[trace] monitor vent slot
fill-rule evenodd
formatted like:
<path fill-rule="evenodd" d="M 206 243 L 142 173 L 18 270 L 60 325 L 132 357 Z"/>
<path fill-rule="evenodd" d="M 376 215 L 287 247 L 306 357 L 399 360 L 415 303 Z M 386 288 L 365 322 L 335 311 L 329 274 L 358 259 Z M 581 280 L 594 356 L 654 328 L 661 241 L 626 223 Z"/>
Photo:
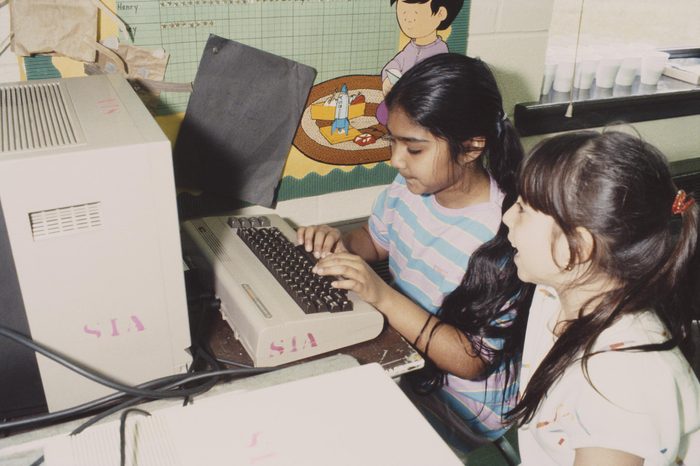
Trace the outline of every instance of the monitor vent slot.
<path fill-rule="evenodd" d="M 59 82 L 42 83 L 0 86 L 0 152 L 13 152 L 52 148 L 74 145 L 79 142 L 76 130 L 76 125 L 66 104 L 67 100 L 64 94 L 64 89 Z"/>
<path fill-rule="evenodd" d="M 34 240 L 40 240 L 97 229 L 101 227 L 102 223 L 102 216 L 100 202 L 84 204 L 33 212 L 29 214 L 32 233 Z"/>

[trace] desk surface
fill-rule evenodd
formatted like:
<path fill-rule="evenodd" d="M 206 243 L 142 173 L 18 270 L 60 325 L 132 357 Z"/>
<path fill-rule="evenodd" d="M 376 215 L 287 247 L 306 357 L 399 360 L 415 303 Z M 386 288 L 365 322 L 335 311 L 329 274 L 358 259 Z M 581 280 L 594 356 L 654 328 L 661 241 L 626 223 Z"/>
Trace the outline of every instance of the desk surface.
<path fill-rule="evenodd" d="M 337 354 L 346 354 L 352 356 L 361 364 L 376 362 L 382 366 L 389 376 L 396 377 L 408 372 L 424 367 L 424 361 L 420 354 L 395 330 L 387 325 L 377 338 L 303 360 L 308 361 L 326 357 Z M 211 325 L 209 342 L 215 357 L 224 360 L 229 360 L 241 364 L 252 365 L 252 361 L 241 344 L 235 337 L 229 325 L 228 325 L 218 312 Z M 287 365 L 294 365 L 294 362 Z"/>

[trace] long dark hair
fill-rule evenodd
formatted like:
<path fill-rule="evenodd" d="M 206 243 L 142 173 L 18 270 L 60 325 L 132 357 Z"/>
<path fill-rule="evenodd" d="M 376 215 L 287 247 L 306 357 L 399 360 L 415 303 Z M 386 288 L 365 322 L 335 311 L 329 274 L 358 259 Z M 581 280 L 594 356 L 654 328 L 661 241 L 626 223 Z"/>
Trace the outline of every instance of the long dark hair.
<path fill-rule="evenodd" d="M 481 162 L 505 195 L 502 207 L 504 213 L 517 199 L 516 183 L 518 170 L 524 156 L 518 133 L 502 111 L 502 98 L 495 79 L 489 67 L 481 60 L 456 54 L 439 54 L 421 61 L 400 78 L 385 99 L 389 110 L 398 107 L 414 121 L 448 143 L 454 161 L 464 152 L 464 142 L 473 137 L 482 136 L 486 138 L 484 150 L 480 156 Z M 450 324 L 463 332 L 478 355 L 488 362 L 487 375 L 504 363 L 516 360 L 521 351 L 527 314 L 534 286 L 524 284 L 517 278 L 517 271 L 513 263 L 513 249 L 507 239 L 508 228 L 501 224 L 495 237 L 480 246 L 472 255 L 462 282 L 444 301 L 438 313 L 442 322 Z M 503 338 L 504 346 L 499 351 L 482 344 L 483 338 Z M 434 370 L 426 385 L 434 388 L 444 381 L 444 373 Z M 511 315 L 511 324 L 495 328 L 493 321 Z M 508 365 L 505 373 L 506 383 L 518 374 L 511 374 Z"/>
<path fill-rule="evenodd" d="M 561 377 L 565 369 L 580 359 L 587 375 L 587 360 L 596 354 L 592 349 L 598 336 L 624 315 L 652 308 L 665 325 L 670 335 L 668 341 L 623 349 L 639 351 L 664 350 L 679 346 L 689 358 L 693 350 L 690 336 L 692 316 L 697 310 L 697 301 L 693 295 L 698 286 L 698 262 L 697 249 L 699 209 L 694 204 L 681 215 L 674 215 L 671 208 L 678 191 L 672 180 L 665 157 L 659 150 L 637 137 L 618 131 L 583 131 L 556 136 L 539 144 L 524 163 L 519 188 L 523 201 L 536 210 L 553 217 L 568 242 L 571 257 L 569 265 L 586 260 L 591 262 L 588 277 L 604 272 L 617 285 L 613 290 L 602 293 L 592 311 L 570 322 L 533 375 L 518 404 L 509 414 L 510 420 L 523 424 L 530 421 L 552 384 Z M 594 244 L 589 256 L 583 257 L 577 227 L 583 227 L 591 233 Z"/>

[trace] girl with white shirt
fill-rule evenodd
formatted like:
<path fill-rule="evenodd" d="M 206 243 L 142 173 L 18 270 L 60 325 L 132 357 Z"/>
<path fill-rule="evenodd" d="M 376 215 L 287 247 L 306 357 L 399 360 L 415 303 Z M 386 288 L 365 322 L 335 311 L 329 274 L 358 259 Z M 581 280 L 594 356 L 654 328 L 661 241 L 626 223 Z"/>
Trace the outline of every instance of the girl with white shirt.
<path fill-rule="evenodd" d="M 636 137 L 624 133 L 584 131 L 555 136 L 539 144 L 525 161 L 520 178 L 520 198 L 504 215 L 509 240 L 517 251 L 514 260 L 521 280 L 538 285 L 529 313 L 523 352 L 519 401 L 508 417 L 519 425 L 519 446 L 523 466 L 573 465 L 577 466 L 700 465 L 700 385 L 687 360 L 693 348 L 690 338 L 692 317 L 697 318 L 700 260 L 697 250 L 699 210 L 692 197 L 674 187 L 664 156 L 655 148 Z"/>

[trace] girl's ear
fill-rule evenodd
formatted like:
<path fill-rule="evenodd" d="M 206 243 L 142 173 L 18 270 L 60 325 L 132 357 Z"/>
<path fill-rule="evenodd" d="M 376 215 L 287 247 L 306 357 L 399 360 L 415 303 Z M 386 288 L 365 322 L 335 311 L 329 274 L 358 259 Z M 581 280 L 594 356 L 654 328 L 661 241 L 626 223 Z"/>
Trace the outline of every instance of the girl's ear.
<path fill-rule="evenodd" d="M 448 11 L 447 13 L 447 9 L 443 6 L 441 6 L 435 14 L 440 21 L 444 21 L 447 17 Z"/>
<path fill-rule="evenodd" d="M 480 156 L 483 151 L 485 147 L 486 142 L 486 138 L 482 136 L 476 136 L 471 138 L 464 142 L 463 146 L 464 150 L 460 159 L 461 165 L 466 165 L 471 162 L 475 160 Z"/>
<path fill-rule="evenodd" d="M 590 261 L 594 251 L 595 247 L 595 242 L 594 238 L 592 234 L 587 228 L 583 227 L 577 227 L 576 230 L 578 235 L 580 239 L 580 250 L 581 256 L 580 258 L 582 263 Z"/>
<path fill-rule="evenodd" d="M 576 238 L 575 247 L 577 251 L 577 256 L 572 263 L 568 242 L 563 234 L 558 237 L 555 246 L 555 256 L 558 263 L 565 264 L 564 270 L 568 272 L 577 269 L 577 273 L 588 268 L 595 248 L 595 241 L 590 231 L 583 227 L 576 227 Z"/>

